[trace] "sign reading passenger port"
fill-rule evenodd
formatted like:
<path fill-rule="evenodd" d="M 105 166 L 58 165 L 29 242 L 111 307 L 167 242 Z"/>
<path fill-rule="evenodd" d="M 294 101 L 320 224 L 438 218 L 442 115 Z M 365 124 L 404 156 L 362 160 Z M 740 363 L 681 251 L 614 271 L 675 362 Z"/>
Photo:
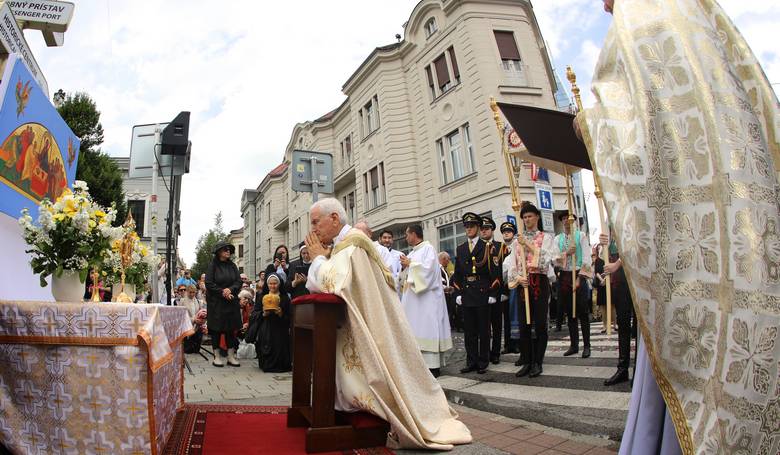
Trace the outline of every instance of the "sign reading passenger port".
<path fill-rule="evenodd" d="M 300 192 L 311 192 L 313 202 L 317 202 L 319 193 L 334 193 L 333 176 L 332 155 L 328 153 L 320 152 L 297 150 L 292 151 L 291 174 L 292 178 L 291 182 L 293 191 Z"/>

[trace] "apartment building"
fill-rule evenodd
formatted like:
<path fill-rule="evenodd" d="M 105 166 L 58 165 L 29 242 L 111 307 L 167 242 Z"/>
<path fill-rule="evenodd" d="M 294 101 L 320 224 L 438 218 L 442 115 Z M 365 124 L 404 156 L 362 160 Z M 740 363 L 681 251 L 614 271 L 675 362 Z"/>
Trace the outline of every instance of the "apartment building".
<path fill-rule="evenodd" d="M 332 153 L 334 164 L 334 195 L 345 205 L 351 223 L 364 218 L 376 232 L 386 228 L 394 232 L 396 248 L 405 250 L 404 228 L 411 223 L 422 224 L 425 238 L 441 251 L 452 252 L 465 237 L 460 219 L 468 211 L 492 216 L 498 225 L 513 214 L 506 166 L 489 102 L 492 95 L 499 101 L 550 108 L 559 107 L 562 91 L 558 85 L 530 0 L 421 0 L 411 12 L 400 42 L 376 48 L 346 80 L 342 88 L 346 101 L 320 118 L 295 125 L 279 165 L 266 175 L 256 188 L 243 191 L 241 208 L 244 221 L 245 270 L 252 275 L 266 267 L 277 244 L 288 244 L 293 259 L 308 229 L 311 194 L 292 192 L 288 167 L 294 149 Z M 512 169 L 518 176 L 523 200 L 536 201 L 534 186 L 526 166 L 514 161 Z M 551 173 L 556 208 L 566 208 L 564 179 Z"/>

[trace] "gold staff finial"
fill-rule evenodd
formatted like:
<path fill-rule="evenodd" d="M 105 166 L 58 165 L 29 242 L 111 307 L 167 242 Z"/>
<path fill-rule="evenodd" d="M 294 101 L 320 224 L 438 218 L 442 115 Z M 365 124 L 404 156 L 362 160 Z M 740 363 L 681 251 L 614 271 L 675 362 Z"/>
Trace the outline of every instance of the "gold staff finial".
<path fill-rule="evenodd" d="M 571 90 L 574 96 L 577 109 L 577 111 L 582 111 L 583 107 L 580 94 L 580 90 L 576 82 L 576 75 L 572 69 L 570 65 L 567 65 L 566 76 L 571 85 Z"/>
<path fill-rule="evenodd" d="M 504 131 L 504 123 L 499 111 L 495 97 L 491 96 L 490 101 L 490 107 L 493 112 L 493 115 L 497 128 L 502 135 Z"/>

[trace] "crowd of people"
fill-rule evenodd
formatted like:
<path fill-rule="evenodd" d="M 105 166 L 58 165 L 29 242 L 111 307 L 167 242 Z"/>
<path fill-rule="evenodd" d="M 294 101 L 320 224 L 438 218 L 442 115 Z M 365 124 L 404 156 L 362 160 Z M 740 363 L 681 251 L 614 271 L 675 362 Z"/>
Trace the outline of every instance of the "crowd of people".
<path fill-rule="evenodd" d="M 565 318 L 568 327 L 570 346 L 563 356 L 578 355 L 582 338 L 582 358 L 588 358 L 591 354 L 590 323 L 599 318 L 607 331 L 605 276 L 612 275 L 612 325 L 619 333 L 619 357 L 617 373 L 604 384 L 611 385 L 628 380 L 628 371 L 631 330 L 631 304 L 614 245 L 606 234 L 591 250 L 587 234 L 574 227 L 574 218 L 564 213 L 558 217 L 564 229 L 555 237 L 540 229 L 540 212 L 533 204 L 525 204 L 521 209 L 522 229 L 520 236 L 516 224 L 504 221 L 499 228 L 501 240 L 495 240 L 495 220 L 468 212 L 462 218 L 467 240 L 457 247 L 454 259 L 447 251 L 438 252 L 424 237 L 422 226 L 408 225 L 404 236 L 410 251 L 402 252 L 393 247 L 394 235 L 383 229 L 372 245 L 393 280 L 398 299 L 427 366 L 435 378 L 445 363 L 444 353 L 452 348 L 451 330 L 464 332 L 467 361 L 461 373 L 485 373 L 491 363 L 497 365 L 502 354 L 519 353 L 517 376 L 541 376 L 549 329 L 561 330 Z M 291 300 L 306 293 L 312 259 L 304 242 L 299 247 L 300 257 L 291 262 L 288 248 L 281 244 L 275 249 L 272 262 L 252 280 L 233 263 L 234 246 L 223 241 L 214 248 L 214 257 L 198 280 L 192 278 L 190 270 L 183 270 L 176 282 L 174 304 L 186 307 L 196 331 L 184 343 L 185 353 L 197 353 L 206 335 L 214 350 L 213 366 L 240 366 L 240 357 L 257 358 L 259 367 L 266 372 L 291 371 Z M 354 226 L 370 239 L 375 238 L 367 222 L 361 220 Z M 601 248 L 610 248 L 610 261 L 606 266 L 600 255 Z M 253 346 L 238 356 L 239 344 Z"/>

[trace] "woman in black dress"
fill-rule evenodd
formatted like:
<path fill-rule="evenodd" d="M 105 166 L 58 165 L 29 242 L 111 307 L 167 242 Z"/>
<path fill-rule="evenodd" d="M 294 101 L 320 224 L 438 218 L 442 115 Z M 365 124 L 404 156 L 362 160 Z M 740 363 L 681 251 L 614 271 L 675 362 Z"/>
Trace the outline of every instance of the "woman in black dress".
<path fill-rule="evenodd" d="M 291 370 L 290 353 L 290 338 L 289 334 L 290 322 L 290 301 L 288 296 L 281 288 L 281 281 L 278 275 L 272 273 L 267 276 L 266 281 L 269 291 L 257 300 L 255 306 L 255 313 L 259 312 L 258 316 L 260 321 L 259 331 L 257 336 L 256 349 L 259 361 L 259 367 L 265 372 L 286 372 Z"/>
<path fill-rule="evenodd" d="M 238 294 L 241 289 L 242 283 L 237 266 L 231 261 L 230 257 L 235 251 L 235 247 L 227 242 L 219 242 L 214 248 L 214 257 L 206 269 L 205 283 L 207 294 L 207 325 L 214 351 L 214 359 L 212 363 L 214 366 L 221 367 L 225 365 L 225 354 L 227 358 L 227 364 L 231 366 L 241 366 L 235 355 L 238 342 L 235 334 L 242 328 L 242 321 Z"/>

